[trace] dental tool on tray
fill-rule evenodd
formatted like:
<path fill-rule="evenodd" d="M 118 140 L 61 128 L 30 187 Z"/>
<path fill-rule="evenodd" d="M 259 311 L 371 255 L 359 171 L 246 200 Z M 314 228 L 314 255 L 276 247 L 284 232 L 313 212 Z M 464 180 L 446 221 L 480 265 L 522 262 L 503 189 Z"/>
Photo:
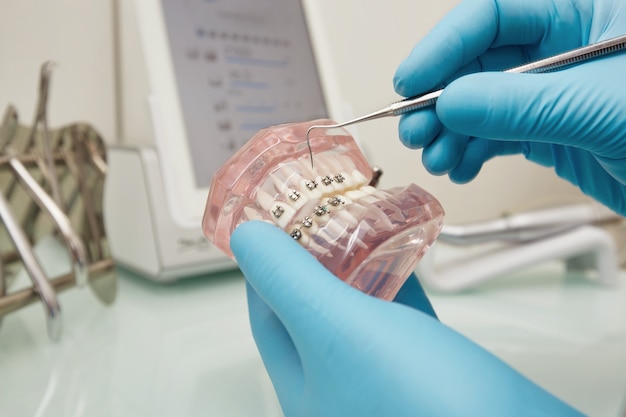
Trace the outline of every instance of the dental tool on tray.
<path fill-rule="evenodd" d="M 540 60 L 509 69 L 503 72 L 514 73 L 545 73 L 555 71 L 626 49 L 626 34 L 603 41 Z M 414 111 L 433 106 L 444 90 L 440 89 L 425 94 L 411 97 L 404 99 L 372 113 L 345 122 L 328 125 L 313 125 L 306 131 L 306 139 L 312 168 L 313 166 L 313 157 L 310 142 L 310 132 L 314 129 L 324 128 L 326 129 L 343 127 L 362 122 L 385 117 L 398 116 Z"/>

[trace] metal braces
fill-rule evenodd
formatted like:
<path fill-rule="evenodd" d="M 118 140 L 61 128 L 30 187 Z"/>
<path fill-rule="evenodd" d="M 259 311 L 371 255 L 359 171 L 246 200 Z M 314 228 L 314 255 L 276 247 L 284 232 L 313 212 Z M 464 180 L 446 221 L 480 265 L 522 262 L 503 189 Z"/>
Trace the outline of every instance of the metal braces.
<path fill-rule="evenodd" d="M 316 206 L 311 216 L 307 216 L 301 221 L 300 225 L 296 227 L 291 231 L 290 236 L 295 240 L 299 240 L 303 237 L 302 228 L 308 228 L 312 227 L 313 223 L 314 216 L 320 217 L 331 212 L 328 207 L 338 207 L 346 202 L 337 196 L 333 196 L 328 198 L 326 204 Z"/>

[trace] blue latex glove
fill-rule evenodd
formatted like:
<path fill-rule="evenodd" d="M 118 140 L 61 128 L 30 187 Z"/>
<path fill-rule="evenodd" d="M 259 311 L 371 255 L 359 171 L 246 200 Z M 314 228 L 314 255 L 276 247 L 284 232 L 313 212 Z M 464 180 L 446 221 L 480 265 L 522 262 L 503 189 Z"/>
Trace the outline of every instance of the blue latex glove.
<path fill-rule="evenodd" d="M 397 70 L 394 81 L 396 91 L 405 97 L 446 85 L 435 110 L 418 112 L 402 117 L 399 128 L 401 140 L 410 148 L 424 148 L 422 159 L 426 168 L 433 174 L 448 174 L 453 181 L 463 183 L 475 178 L 485 161 L 495 156 L 522 153 L 530 160 L 556 169 L 557 174 L 578 186 L 584 192 L 623 215 L 626 211 L 626 52 L 550 74 L 507 74 L 487 71 L 502 70 L 626 33 L 626 1 L 620 0 L 465 0 L 447 16 L 415 48 Z"/>
<path fill-rule="evenodd" d="M 248 304 L 253 335 L 276 391 L 286 417 L 375 416 L 411 417 L 422 416 L 434 417 L 573 416 L 580 414 L 529 381 L 492 355 L 459 334 L 438 322 L 417 280 L 410 279 L 398 296 L 400 302 L 386 302 L 364 294 L 339 280 L 287 234 L 271 225 L 259 222 L 248 222 L 238 227 L 231 237 L 231 247 L 248 282 Z"/>

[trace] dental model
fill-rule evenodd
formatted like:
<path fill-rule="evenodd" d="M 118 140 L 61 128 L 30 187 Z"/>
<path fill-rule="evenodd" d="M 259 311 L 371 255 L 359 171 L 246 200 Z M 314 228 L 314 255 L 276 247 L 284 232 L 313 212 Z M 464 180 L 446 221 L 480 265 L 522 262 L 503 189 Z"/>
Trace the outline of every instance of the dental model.
<path fill-rule="evenodd" d="M 386 300 L 393 299 L 426 250 L 432 243 L 441 229 L 444 212 L 438 200 L 415 184 L 381 191 L 369 185 L 372 175 L 372 170 L 352 137 L 344 129 L 314 130 L 310 141 L 314 158 L 313 169 L 304 135 L 313 124 L 331 124 L 330 120 L 316 120 L 311 122 L 281 125 L 261 130 L 217 171 L 213 178 L 203 220 L 204 234 L 221 250 L 233 257 L 229 244 L 231 234 L 238 225 L 249 220 L 260 220 L 273 223 L 281 228 L 310 252 L 330 271 L 349 284 L 367 293 Z"/>

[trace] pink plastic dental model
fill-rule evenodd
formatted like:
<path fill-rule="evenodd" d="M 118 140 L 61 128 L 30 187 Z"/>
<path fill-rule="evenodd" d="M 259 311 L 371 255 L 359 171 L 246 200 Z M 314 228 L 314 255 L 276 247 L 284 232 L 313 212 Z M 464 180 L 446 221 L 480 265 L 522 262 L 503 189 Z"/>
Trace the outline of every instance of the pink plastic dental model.
<path fill-rule="evenodd" d="M 203 232 L 217 247 L 232 257 L 229 245 L 231 234 L 238 225 L 248 220 L 263 220 L 277 225 L 306 248 L 328 269 L 344 281 L 364 292 L 386 300 L 393 299 L 426 250 L 433 242 L 441 229 L 444 212 L 438 200 L 415 184 L 381 191 L 368 185 L 372 176 L 372 170 L 352 137 L 344 129 L 314 130 L 310 136 L 315 165 L 312 169 L 305 137 L 307 129 L 312 125 L 334 123 L 328 119 L 310 122 L 281 125 L 261 130 L 217 171 L 213 178 L 203 220 Z"/>

